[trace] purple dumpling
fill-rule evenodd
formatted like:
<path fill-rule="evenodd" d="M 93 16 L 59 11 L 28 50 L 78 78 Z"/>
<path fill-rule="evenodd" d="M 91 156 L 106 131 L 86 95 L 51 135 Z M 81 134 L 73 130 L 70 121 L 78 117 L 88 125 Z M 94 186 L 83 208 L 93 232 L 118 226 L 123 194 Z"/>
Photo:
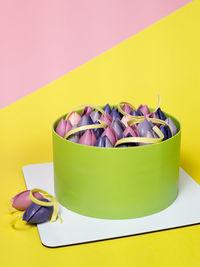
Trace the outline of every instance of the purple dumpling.
<path fill-rule="evenodd" d="M 159 107 L 155 112 L 156 118 L 157 118 L 164 121 L 166 120 L 166 116 L 164 114 Z"/>
<path fill-rule="evenodd" d="M 113 120 L 110 126 L 111 128 L 115 128 L 113 127 L 115 123 L 118 124 L 119 127 L 124 131 L 126 127 L 123 122 L 119 119 L 118 118 L 114 120 Z"/>
<path fill-rule="evenodd" d="M 119 110 L 117 110 L 113 107 L 112 111 L 111 111 L 110 115 L 112 118 L 114 120 L 118 118 L 120 121 L 122 117 L 121 114 L 117 111 Z"/>
<path fill-rule="evenodd" d="M 152 130 L 150 130 L 145 133 L 144 138 L 158 138 L 157 134 Z M 141 145 L 139 146 L 148 145 L 152 143 L 142 143 L 138 144 Z"/>
<path fill-rule="evenodd" d="M 113 146 L 108 137 L 106 135 L 105 137 L 105 146 L 106 148 L 110 148 L 113 147 Z"/>
<path fill-rule="evenodd" d="M 111 113 L 111 109 L 109 104 L 105 104 L 107 105 L 102 109 L 106 112 L 104 113 L 110 114 Z"/>
<path fill-rule="evenodd" d="M 170 129 L 167 125 L 161 125 L 160 128 L 161 132 L 163 133 L 164 137 L 162 141 L 166 140 L 172 137 L 172 135 Z"/>
<path fill-rule="evenodd" d="M 123 132 L 125 128 L 125 127 L 119 119 L 115 119 L 117 120 L 113 120 L 113 121 L 110 126 L 110 127 L 114 129 L 116 134 L 118 137 L 119 138 L 121 138 Z"/>
<path fill-rule="evenodd" d="M 141 121 L 137 127 L 139 133 L 141 137 L 144 137 L 146 133 L 146 132 L 151 130 L 152 126 L 146 118 L 142 121 Z"/>
<path fill-rule="evenodd" d="M 91 118 L 93 122 L 95 122 L 100 119 L 101 115 L 100 112 L 96 111 L 93 111 L 90 115 Z"/>
<path fill-rule="evenodd" d="M 177 127 L 176 126 L 170 117 L 169 117 L 165 120 L 166 124 L 167 122 L 170 127 L 171 127 L 173 134 L 174 136 L 177 132 Z"/>
<path fill-rule="evenodd" d="M 100 139 L 99 138 L 103 132 L 104 130 L 104 128 L 96 128 L 91 130 L 93 131 L 93 132 L 96 138 L 96 139 Z M 100 124 L 97 120 L 94 124 Z"/>
<path fill-rule="evenodd" d="M 83 115 L 83 116 L 77 125 L 77 127 L 82 127 L 83 126 L 90 125 L 94 124 L 89 114 L 88 116 L 84 115 Z M 82 131 L 80 131 L 79 134 L 81 135 L 86 131 L 84 130 Z"/>
<path fill-rule="evenodd" d="M 97 141 L 95 145 L 95 146 L 100 147 L 105 147 L 105 136 L 100 136 Z"/>
<path fill-rule="evenodd" d="M 23 221 L 25 221 L 32 224 L 37 224 L 42 223 L 50 219 L 51 216 L 53 212 L 53 206 L 42 206 L 35 203 L 32 204 L 26 209 L 23 215 Z M 48 199 L 40 199 L 40 201 L 46 202 L 50 202 L 49 201 Z"/>
<path fill-rule="evenodd" d="M 113 147 L 112 143 L 110 141 L 107 136 L 100 136 L 100 137 L 97 141 L 95 145 L 95 146 L 100 147 L 105 147 L 109 148 L 110 146 L 110 148 Z"/>
<path fill-rule="evenodd" d="M 89 114 L 88 116 L 84 115 L 83 115 L 83 116 L 77 125 L 79 127 L 87 125 L 91 125 L 94 124 Z"/>
<path fill-rule="evenodd" d="M 138 111 L 134 110 L 132 111 L 131 111 L 130 115 L 135 116 L 143 116 L 143 114 L 139 109 Z"/>

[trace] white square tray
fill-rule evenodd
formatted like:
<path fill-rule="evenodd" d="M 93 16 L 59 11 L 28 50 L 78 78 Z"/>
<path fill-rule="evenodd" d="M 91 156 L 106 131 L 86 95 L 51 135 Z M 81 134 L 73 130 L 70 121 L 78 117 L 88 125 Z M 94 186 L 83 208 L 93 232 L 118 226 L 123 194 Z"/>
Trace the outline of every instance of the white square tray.
<path fill-rule="evenodd" d="M 39 232 L 42 244 L 49 247 L 56 247 L 83 243 L 133 235 L 168 229 L 200 223 L 200 187 L 184 170 L 180 168 L 180 174 L 179 193 L 178 197 L 173 204 L 166 209 L 156 214 L 136 219 L 116 220 L 97 219 L 80 215 L 67 209 L 60 205 L 60 214 L 63 220 L 63 224 L 58 220 L 53 223 L 47 222 L 37 225 Z M 54 196 L 53 163 L 44 163 L 25 166 L 23 167 L 23 171 L 27 188 L 29 189 L 38 188 L 43 189 Z"/>

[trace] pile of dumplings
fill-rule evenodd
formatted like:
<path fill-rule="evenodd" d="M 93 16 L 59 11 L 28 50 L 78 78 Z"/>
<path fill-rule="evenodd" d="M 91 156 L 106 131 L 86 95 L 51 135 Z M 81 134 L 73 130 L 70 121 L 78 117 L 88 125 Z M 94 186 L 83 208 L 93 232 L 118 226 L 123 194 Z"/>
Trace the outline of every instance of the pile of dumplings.
<path fill-rule="evenodd" d="M 147 105 L 141 105 L 136 109 L 130 104 L 126 103 L 124 104 L 120 104 L 116 107 L 111 107 L 111 105 L 107 104 L 102 108 L 97 109 L 92 105 L 85 106 L 81 112 L 73 111 L 69 113 L 67 117 L 60 120 L 55 130 L 58 135 L 68 140 L 69 141 L 83 145 L 100 147 L 111 148 L 117 147 L 116 148 L 140 146 L 147 145 L 158 141 L 164 141 L 174 136 L 177 132 L 177 127 L 171 118 L 165 116 L 160 107 L 159 107 L 153 112 L 150 111 Z M 123 142 L 119 141 L 123 139 L 125 140 Z M 160 133 L 160 136 L 157 134 Z"/>

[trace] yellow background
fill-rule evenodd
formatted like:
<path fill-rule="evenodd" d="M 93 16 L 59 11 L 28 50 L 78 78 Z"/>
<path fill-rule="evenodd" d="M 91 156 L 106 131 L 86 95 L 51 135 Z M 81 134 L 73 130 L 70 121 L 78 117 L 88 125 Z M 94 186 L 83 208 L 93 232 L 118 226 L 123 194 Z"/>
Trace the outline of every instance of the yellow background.
<path fill-rule="evenodd" d="M 151 267 L 180 266 L 200 266 L 200 226 L 195 226 L 107 241 L 53 249 L 46 248 L 41 244 L 36 227 L 21 228 L 17 230 L 13 230 L 8 223 L 11 217 L 7 210 L 9 199 L 18 192 L 26 189 L 21 169 L 23 165 L 52 161 L 51 125 L 58 116 L 83 103 L 103 104 L 108 102 L 117 103 L 122 100 L 126 100 L 136 105 L 148 103 L 150 107 L 155 107 L 157 103 L 156 93 L 160 93 L 162 97 L 162 108 L 180 119 L 183 129 L 182 133 L 181 166 L 200 184 L 200 124 L 199 120 L 200 84 L 200 39 L 199 35 L 200 23 L 200 1 L 194 1 L 136 35 L 70 73 L 0 111 L 1 135 L 0 141 L 1 213 L 1 240 L 0 244 L 1 260 L 1 266 L 113 266 L 147 266 Z"/>

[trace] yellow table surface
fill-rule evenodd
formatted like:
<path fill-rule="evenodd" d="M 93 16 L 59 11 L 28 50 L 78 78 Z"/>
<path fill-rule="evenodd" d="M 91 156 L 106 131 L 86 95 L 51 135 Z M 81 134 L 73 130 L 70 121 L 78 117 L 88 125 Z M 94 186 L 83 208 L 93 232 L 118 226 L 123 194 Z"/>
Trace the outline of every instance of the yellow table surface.
<path fill-rule="evenodd" d="M 17 193 L 25 189 L 22 167 L 29 164 L 48 162 L 52 161 L 52 150 L 51 127 L 54 120 L 60 115 L 83 103 L 92 103 L 98 105 L 108 103 L 117 103 L 123 100 L 128 101 L 137 106 L 142 103 L 156 108 L 157 102 L 156 93 L 160 93 L 162 97 L 161 107 L 181 120 L 182 126 L 181 166 L 200 184 L 200 122 L 199 118 L 200 98 L 200 1 L 194 1 L 149 27 L 143 31 L 106 52 L 73 71 L 28 96 L 1 110 L 0 114 L 1 132 L 0 137 L 1 217 L 1 240 L 0 244 L 1 266 L 120 266 L 146 266 L 150 267 L 181 266 L 200 266 L 200 225 L 177 229 L 81 245 L 52 249 L 44 247 L 40 241 L 36 226 L 20 227 L 16 231 L 10 227 L 9 220 L 13 217 L 8 213 L 9 199 Z"/>

